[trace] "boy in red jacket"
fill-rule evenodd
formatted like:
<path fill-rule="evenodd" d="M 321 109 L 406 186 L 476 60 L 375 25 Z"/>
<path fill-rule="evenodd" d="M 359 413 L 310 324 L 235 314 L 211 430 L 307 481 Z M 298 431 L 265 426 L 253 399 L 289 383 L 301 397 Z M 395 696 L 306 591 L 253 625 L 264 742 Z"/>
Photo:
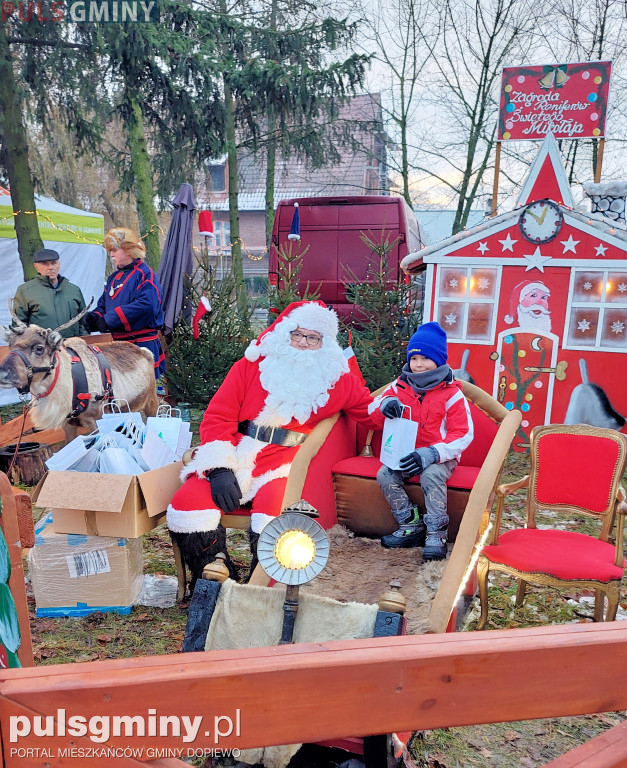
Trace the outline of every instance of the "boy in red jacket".
<path fill-rule="evenodd" d="M 385 418 L 399 418 L 403 413 L 403 406 L 409 406 L 412 420 L 419 423 L 415 450 L 400 460 L 400 470 L 393 470 L 383 465 L 377 475 L 377 480 L 399 526 L 394 533 L 382 537 L 381 543 L 386 548 L 409 547 L 423 547 L 423 561 L 445 559 L 447 552 L 447 481 L 456 467 L 462 452 L 473 440 L 473 425 L 468 404 L 447 362 L 448 355 L 446 333 L 437 322 L 430 322 L 420 326 L 408 343 L 407 362 L 398 379 L 373 402 L 372 409 L 378 408 L 381 414 L 380 425 Z M 426 513 L 423 520 L 419 508 L 412 505 L 403 485 L 404 481 L 419 474 L 425 499 Z"/>

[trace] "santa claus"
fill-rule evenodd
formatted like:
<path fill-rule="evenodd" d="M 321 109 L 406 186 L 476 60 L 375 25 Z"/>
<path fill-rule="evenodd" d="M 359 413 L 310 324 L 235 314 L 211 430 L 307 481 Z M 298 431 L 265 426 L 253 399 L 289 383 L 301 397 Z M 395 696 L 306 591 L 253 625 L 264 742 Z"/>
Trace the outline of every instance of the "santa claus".
<path fill-rule="evenodd" d="M 550 296 L 550 291 L 545 284 L 539 281 L 526 280 L 520 283 L 514 288 L 510 301 L 510 313 L 504 317 L 506 324 L 512 324 L 516 315 L 519 328 L 526 330 L 537 330 L 551 332 L 551 321 L 548 300 Z"/>
<path fill-rule="evenodd" d="M 342 410 L 358 421 L 370 422 L 367 411 L 371 400 L 369 392 L 349 370 L 349 365 L 337 341 L 338 317 L 321 302 L 294 302 L 248 348 L 244 357 L 233 366 L 206 409 L 200 428 L 201 445 L 183 471 L 184 484 L 174 496 L 166 512 L 169 530 L 192 574 L 191 589 L 207 563 L 213 561 L 218 552 L 226 552 L 225 530 L 220 523 L 221 515 L 243 505 L 250 505 L 251 517 L 250 542 L 254 569 L 258 536 L 266 524 L 279 514 L 290 466 L 300 446 L 318 422 Z"/>

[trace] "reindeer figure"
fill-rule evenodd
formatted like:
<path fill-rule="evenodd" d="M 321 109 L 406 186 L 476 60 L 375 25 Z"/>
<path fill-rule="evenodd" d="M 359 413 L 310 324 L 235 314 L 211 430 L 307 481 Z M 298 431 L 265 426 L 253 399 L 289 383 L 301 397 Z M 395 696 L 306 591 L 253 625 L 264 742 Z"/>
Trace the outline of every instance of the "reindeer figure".
<path fill-rule="evenodd" d="M 104 404 L 113 396 L 127 400 L 132 411 L 141 411 L 145 417 L 155 415 L 158 407 L 152 353 L 129 342 L 110 342 L 97 347 L 88 344 L 89 337 L 75 337 L 63 341 L 60 331 L 79 321 L 90 307 L 54 330 L 24 324 L 13 311 L 12 302 L 9 302 L 9 309 L 16 326 L 8 328 L 0 326 L 0 334 L 9 344 L 10 351 L 0 366 L 0 388 L 16 388 L 21 395 L 31 394 L 35 403 L 32 412 L 33 425 L 39 430 L 63 428 L 68 441 L 76 436 L 78 427 L 94 430 Z"/>

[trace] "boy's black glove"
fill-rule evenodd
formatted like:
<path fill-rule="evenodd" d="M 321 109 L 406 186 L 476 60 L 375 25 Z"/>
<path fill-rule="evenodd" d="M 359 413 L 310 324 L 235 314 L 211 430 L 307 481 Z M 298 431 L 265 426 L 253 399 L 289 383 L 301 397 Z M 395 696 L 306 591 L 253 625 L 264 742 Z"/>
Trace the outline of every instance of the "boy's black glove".
<path fill-rule="evenodd" d="M 402 416 L 403 408 L 399 399 L 395 397 L 387 397 L 380 406 L 381 413 L 387 418 L 398 418 Z"/>
<path fill-rule="evenodd" d="M 208 473 L 207 478 L 210 483 L 212 497 L 217 506 L 224 512 L 229 513 L 239 506 L 242 495 L 238 482 L 232 470 L 227 468 L 217 468 L 212 470 Z"/>
<path fill-rule="evenodd" d="M 429 466 L 439 461 L 439 455 L 436 449 L 432 446 L 419 448 L 401 459 L 399 462 L 400 469 L 405 476 L 412 477 L 420 473 Z"/>

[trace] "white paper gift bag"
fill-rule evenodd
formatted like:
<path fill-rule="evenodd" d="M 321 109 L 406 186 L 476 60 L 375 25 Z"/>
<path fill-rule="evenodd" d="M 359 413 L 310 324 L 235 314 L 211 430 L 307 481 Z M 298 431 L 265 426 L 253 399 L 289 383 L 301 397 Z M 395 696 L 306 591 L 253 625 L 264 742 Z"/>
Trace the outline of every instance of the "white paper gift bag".
<path fill-rule="evenodd" d="M 387 419 L 386 417 L 383 429 L 380 458 L 381 462 L 390 468 L 396 470 L 400 469 L 399 463 L 401 458 L 405 457 L 415 449 L 418 429 L 418 423 L 406 418 L 402 418 Z"/>

